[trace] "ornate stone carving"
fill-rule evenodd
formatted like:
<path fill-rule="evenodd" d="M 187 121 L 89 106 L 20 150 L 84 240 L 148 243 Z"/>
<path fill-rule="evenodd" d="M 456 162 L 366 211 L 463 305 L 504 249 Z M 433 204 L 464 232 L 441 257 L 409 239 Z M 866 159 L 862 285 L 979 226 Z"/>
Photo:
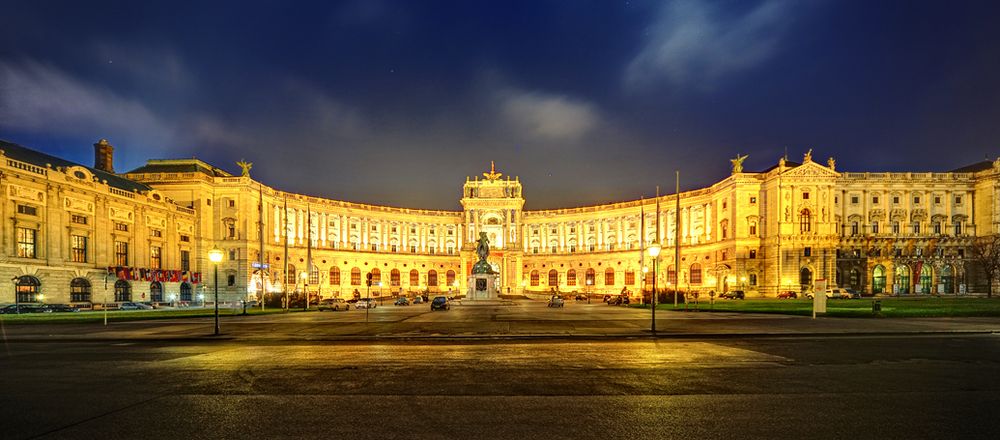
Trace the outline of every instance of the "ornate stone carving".
<path fill-rule="evenodd" d="M 743 165 L 744 160 L 748 158 L 748 155 L 744 155 L 740 156 L 739 153 L 734 159 L 730 159 L 732 166 L 732 173 L 734 174 L 743 172 Z"/>
<path fill-rule="evenodd" d="M 8 185 L 8 193 L 10 198 L 24 200 L 38 203 L 45 206 L 46 197 L 44 191 L 16 185 Z"/>
<path fill-rule="evenodd" d="M 86 200 L 68 197 L 64 197 L 64 208 L 69 211 L 73 211 L 91 214 L 95 213 L 94 212 L 94 203 Z"/>
<path fill-rule="evenodd" d="M 244 177 L 249 177 L 250 175 L 250 169 L 252 168 L 253 164 L 242 159 L 238 162 L 236 162 L 237 165 L 241 167 L 242 172 L 241 176 Z"/>

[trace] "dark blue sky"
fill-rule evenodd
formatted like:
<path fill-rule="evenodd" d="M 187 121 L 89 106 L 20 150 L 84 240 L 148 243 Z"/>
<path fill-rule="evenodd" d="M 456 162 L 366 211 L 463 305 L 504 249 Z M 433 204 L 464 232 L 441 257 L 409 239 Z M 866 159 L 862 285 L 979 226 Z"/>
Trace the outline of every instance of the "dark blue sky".
<path fill-rule="evenodd" d="M 35 0 L 0 4 L 0 138 L 91 165 L 93 141 L 107 137 L 116 147 L 116 170 L 129 170 L 152 158 L 196 156 L 236 173 L 240 158 L 254 162 L 253 176 L 277 188 L 339 199 L 414 207 L 456 209 L 464 176 L 479 174 L 495 159 L 500 172 L 521 176 L 529 209 L 575 206 L 651 195 L 656 184 L 672 189 L 674 170 L 680 168 L 685 189 L 711 184 L 728 174 L 729 158 L 745 152 L 748 170 L 768 168 L 786 151 L 794 161 L 811 147 L 817 160 L 836 156 L 839 171 L 946 170 L 1000 154 L 1000 2 L 990 1 L 644 1 L 400 1 L 364 0 L 340 2 L 56 2 Z"/>

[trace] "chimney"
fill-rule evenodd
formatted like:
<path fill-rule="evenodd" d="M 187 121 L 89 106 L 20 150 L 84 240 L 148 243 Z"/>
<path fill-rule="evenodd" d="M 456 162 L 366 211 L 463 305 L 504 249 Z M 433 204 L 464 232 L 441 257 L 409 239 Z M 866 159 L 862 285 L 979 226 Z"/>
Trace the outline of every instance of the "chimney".
<path fill-rule="evenodd" d="M 97 143 L 93 144 L 94 148 L 95 156 L 94 168 L 111 173 L 114 173 L 113 164 L 113 147 L 106 139 L 102 139 Z"/>

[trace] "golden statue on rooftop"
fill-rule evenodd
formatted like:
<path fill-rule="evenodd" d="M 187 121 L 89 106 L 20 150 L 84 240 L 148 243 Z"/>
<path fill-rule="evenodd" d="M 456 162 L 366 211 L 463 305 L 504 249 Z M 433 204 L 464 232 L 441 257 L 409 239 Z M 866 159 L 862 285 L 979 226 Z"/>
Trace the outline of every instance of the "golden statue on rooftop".
<path fill-rule="evenodd" d="M 491 161 L 491 168 L 490 172 L 484 172 L 483 175 L 489 180 L 497 180 L 502 174 L 495 171 L 495 166 L 494 161 Z"/>
<path fill-rule="evenodd" d="M 742 155 L 737 154 L 736 158 L 729 160 L 732 164 L 732 173 L 734 174 L 743 172 L 743 160 L 747 159 L 748 155 Z"/>
<path fill-rule="evenodd" d="M 241 167 L 242 171 L 241 177 L 249 177 L 249 172 L 252 167 L 253 164 L 242 159 L 240 161 L 236 163 L 237 165 Z"/>

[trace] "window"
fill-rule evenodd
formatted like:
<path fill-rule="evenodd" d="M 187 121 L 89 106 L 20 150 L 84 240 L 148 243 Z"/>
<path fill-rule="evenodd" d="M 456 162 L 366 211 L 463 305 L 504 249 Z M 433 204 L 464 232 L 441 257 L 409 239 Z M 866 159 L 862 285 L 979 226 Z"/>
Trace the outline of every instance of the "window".
<path fill-rule="evenodd" d="M 162 231 L 158 229 L 151 229 L 150 232 L 150 236 L 159 238 L 162 237 Z"/>
<path fill-rule="evenodd" d="M 446 281 L 448 286 L 453 286 L 457 283 L 455 283 L 456 272 L 452 270 L 448 270 L 446 273 Z"/>
<path fill-rule="evenodd" d="M 614 269 L 610 268 L 607 268 L 605 272 L 604 281 L 604 285 L 607 286 L 613 286 L 615 283 L 615 273 Z"/>
<path fill-rule="evenodd" d="M 802 195 L 802 199 L 804 200 L 808 200 L 810 197 L 810 193 L 808 192 L 804 192 Z"/>
<path fill-rule="evenodd" d="M 941 203 L 941 199 L 940 196 L 935 196 L 934 198 L 934 202 L 935 204 L 939 204 Z"/>
<path fill-rule="evenodd" d="M 17 227 L 17 256 L 23 258 L 36 258 L 36 254 L 37 230 L 29 228 Z"/>
<path fill-rule="evenodd" d="M 361 272 L 359 268 L 355 267 L 351 269 L 351 285 L 354 286 L 360 286 L 361 284 Z"/>
<path fill-rule="evenodd" d="M 151 302 L 163 302 L 163 293 L 162 284 L 159 282 L 152 282 L 150 285 L 150 298 Z"/>
<path fill-rule="evenodd" d="M 180 250 L 180 262 L 182 271 L 190 271 L 190 251 L 186 250 Z"/>
<path fill-rule="evenodd" d="M 804 250 L 804 256 L 807 257 L 811 256 L 811 247 L 805 247 Z"/>
<path fill-rule="evenodd" d="M 115 231 L 128 232 L 129 230 L 128 224 L 116 222 L 114 225 L 115 225 Z"/>
<path fill-rule="evenodd" d="M 319 283 L 319 271 L 318 267 L 314 265 L 309 265 L 311 266 L 308 278 L 308 282 L 315 285 Z"/>
<path fill-rule="evenodd" d="M 594 286 L 596 283 L 596 274 L 594 270 L 595 269 L 590 268 L 589 267 L 585 273 L 585 285 L 589 287 L 590 286 Z"/>
<path fill-rule="evenodd" d="M 28 275 L 23 275 L 18 277 L 16 283 L 16 298 L 18 302 L 38 302 L 38 296 L 40 293 L 41 282 L 36 277 Z"/>
<path fill-rule="evenodd" d="M 128 242 L 120 241 L 116 241 L 114 246 L 115 252 L 115 264 L 118 266 L 128 266 L 128 258 L 129 254 L 128 250 L 129 244 Z"/>
<path fill-rule="evenodd" d="M 892 199 L 893 204 L 899 204 L 899 197 L 897 196 L 893 196 Z"/>
<path fill-rule="evenodd" d="M 227 287 L 231 287 L 235 286 L 236 282 L 236 276 L 232 274 L 231 274 L 227 276 Z"/>
<path fill-rule="evenodd" d="M 91 302 L 91 284 L 86 278 L 75 278 L 70 282 L 71 302 Z"/>
<path fill-rule="evenodd" d="M 537 270 L 533 270 L 530 274 L 530 285 L 534 287 L 540 286 L 539 285 L 539 274 Z"/>
<path fill-rule="evenodd" d="M 233 208 L 235 207 L 235 200 L 229 199 L 228 198 L 227 203 L 228 207 Z"/>
<path fill-rule="evenodd" d="M 942 233 L 942 227 L 941 222 L 935 222 L 934 225 L 934 234 L 939 235 Z"/>
<path fill-rule="evenodd" d="M 722 203 L 722 208 L 723 210 L 727 209 L 727 201 L 723 200 Z"/>
<path fill-rule="evenodd" d="M 912 228 L 913 234 L 920 234 L 920 223 L 913 223 Z"/>
<path fill-rule="evenodd" d="M 329 269 L 329 278 L 328 282 L 330 286 L 338 286 L 341 284 L 340 275 L 340 271 L 338 267 L 334 266 Z"/>
<path fill-rule="evenodd" d="M 871 226 L 871 232 L 874 234 L 878 234 L 879 232 L 879 223 L 877 222 L 873 222 Z"/>
<path fill-rule="evenodd" d="M 377 243 L 373 243 L 370 245 L 371 251 L 376 251 L 378 250 L 378 246 Z"/>
<path fill-rule="evenodd" d="M 727 250 L 726 252 L 725 250 L 721 252 L 721 260 L 723 260 L 723 261 L 727 259 Z"/>
<path fill-rule="evenodd" d="M 87 263 L 87 236 L 71 235 L 71 256 L 72 262 L 79 263 Z"/>
<path fill-rule="evenodd" d="M 190 236 L 186 235 L 180 235 L 179 241 L 182 242 L 190 242 Z"/>
<path fill-rule="evenodd" d="M 114 287 L 115 299 L 116 302 L 127 302 L 131 301 L 131 286 L 128 281 L 123 280 L 119 279 L 115 283 Z"/>
<path fill-rule="evenodd" d="M 960 222 L 956 222 L 955 224 L 954 222 L 954 232 L 955 236 L 957 236 L 961 235 L 962 229 L 962 225 Z"/>
<path fill-rule="evenodd" d="M 24 205 L 17 205 L 17 213 L 20 214 L 32 216 L 37 216 L 37 208 L 32 206 Z"/>
<path fill-rule="evenodd" d="M 920 197 L 914 197 L 913 199 L 913 203 L 916 204 L 920 204 Z"/>
<path fill-rule="evenodd" d="M 409 274 L 409 286 L 413 287 L 419 285 L 419 273 L 416 269 L 412 269 Z"/>
<path fill-rule="evenodd" d="M 285 284 L 289 287 L 297 285 L 297 279 L 296 275 L 297 273 L 296 269 L 294 265 L 288 264 L 285 276 Z"/>
<path fill-rule="evenodd" d="M 88 224 L 88 218 L 85 216 L 76 214 L 72 214 L 71 217 L 71 222 L 77 224 L 85 225 Z"/>
<path fill-rule="evenodd" d="M 956 196 L 954 200 L 955 200 L 954 203 L 957 204 L 961 204 L 962 202 L 962 197 L 960 196 Z"/>
<path fill-rule="evenodd" d="M 753 273 L 750 273 L 748 277 L 748 281 L 750 286 L 756 286 L 757 284 L 757 274 Z"/>
<path fill-rule="evenodd" d="M 232 261 L 237 261 L 239 257 L 239 250 L 237 249 L 231 249 L 229 252 L 229 260 Z"/>
<path fill-rule="evenodd" d="M 851 203 L 854 204 L 858 204 L 859 202 L 859 197 L 857 196 L 851 196 Z"/>
<path fill-rule="evenodd" d="M 635 275 L 634 271 L 630 270 L 629 270 L 625 272 L 625 285 L 634 285 L 635 283 Z"/>
<path fill-rule="evenodd" d="M 758 235 L 757 234 L 757 227 L 756 223 L 751 223 L 749 227 L 749 235 L 754 236 Z"/>
<path fill-rule="evenodd" d="M 749 251 L 749 259 L 756 259 L 757 254 L 757 250 L 753 249 L 752 249 L 750 250 Z"/>
<path fill-rule="evenodd" d="M 892 234 L 894 234 L 898 235 L 900 232 L 900 225 L 898 221 L 893 221 L 892 224 Z"/>
<path fill-rule="evenodd" d="M 410 252 L 413 253 L 417 253 L 417 246 L 415 245 L 411 245 L 410 248 Z M 432 254 L 433 252 L 433 248 L 431 248 Z"/>
<path fill-rule="evenodd" d="M 559 282 L 559 276 L 558 272 L 554 269 L 553 269 L 549 271 L 548 276 L 548 285 L 551 286 L 557 286 Z"/>
<path fill-rule="evenodd" d="M 577 284 L 576 279 L 576 271 L 573 269 L 567 270 L 566 283 L 569 286 L 574 286 Z"/>
<path fill-rule="evenodd" d="M 757 200 L 757 198 L 755 197 L 750 197 L 750 204 L 756 204 Z"/>
<path fill-rule="evenodd" d="M 438 286 L 438 280 L 437 273 L 435 270 L 431 270 L 429 271 L 428 272 L 428 286 L 432 286 L 434 287 Z"/>
<path fill-rule="evenodd" d="M 398 249 L 396 244 L 391 244 L 390 248 L 391 252 L 398 252 Z"/>
<path fill-rule="evenodd" d="M 225 230 L 226 238 L 231 239 L 236 239 L 236 231 L 235 220 L 229 219 L 224 220 L 224 226 Z"/>
<path fill-rule="evenodd" d="M 859 233 L 859 225 L 857 221 L 855 221 L 851 223 L 851 235 L 858 235 Z"/>
<path fill-rule="evenodd" d="M 873 196 L 872 199 L 872 204 L 876 204 L 875 205 L 879 204 L 879 197 L 877 196 Z"/>
<path fill-rule="evenodd" d="M 188 301 L 188 302 L 192 301 L 192 287 L 190 283 L 185 282 L 180 285 L 180 300 L 183 301 Z"/>
<path fill-rule="evenodd" d="M 162 251 L 161 247 L 155 246 L 150 246 L 150 268 L 157 269 L 161 269 L 161 251 Z"/>
<path fill-rule="evenodd" d="M 390 286 L 396 287 L 401 285 L 401 280 L 400 271 L 397 269 L 392 269 L 390 273 Z"/>
<path fill-rule="evenodd" d="M 702 270 L 699 264 L 696 263 L 691 266 L 690 271 L 690 284 L 702 284 Z"/>
<path fill-rule="evenodd" d="M 805 233 L 811 231 L 811 213 L 809 209 L 803 209 L 800 214 L 800 233 Z"/>

